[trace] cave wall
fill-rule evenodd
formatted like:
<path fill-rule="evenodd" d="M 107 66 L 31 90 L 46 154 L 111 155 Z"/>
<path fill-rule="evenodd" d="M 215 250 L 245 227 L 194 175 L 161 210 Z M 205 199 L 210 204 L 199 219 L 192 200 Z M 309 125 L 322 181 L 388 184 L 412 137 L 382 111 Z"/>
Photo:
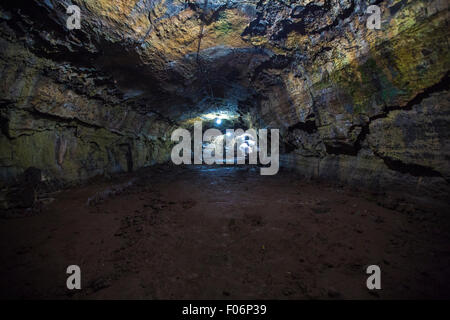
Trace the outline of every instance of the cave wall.
<path fill-rule="evenodd" d="M 448 203 L 449 183 L 449 116 L 448 73 L 450 68 L 448 0 L 290 0 L 208 1 L 128 0 L 113 1 L 67 0 L 5 0 L 0 6 L 0 66 L 1 146 L 0 171 L 3 187 L 18 180 L 27 168 L 36 167 L 42 170 L 44 179 L 78 181 L 99 174 L 132 170 L 167 160 L 170 153 L 169 133 L 176 127 L 229 104 L 256 128 L 280 128 L 282 141 L 281 164 L 309 178 L 320 178 L 388 193 L 398 193 L 430 202 Z M 65 7 L 76 3 L 83 12 L 81 30 L 67 31 Z M 380 5 L 382 12 L 381 31 L 367 28 L 367 7 L 372 4 Z"/>
<path fill-rule="evenodd" d="M 29 205 L 29 201 L 24 201 L 26 197 L 17 199 L 15 186 L 28 183 L 24 178 L 24 172 L 30 168 L 40 169 L 41 181 L 48 184 L 56 184 L 60 187 L 65 184 L 80 181 L 98 175 L 108 175 L 112 173 L 132 171 L 145 166 L 167 161 L 170 154 L 170 141 L 171 123 L 157 114 L 138 112 L 136 106 L 126 102 L 108 77 L 93 69 L 58 63 L 52 60 L 36 56 L 14 38 L 15 34 L 11 31 L 8 37 L 0 38 L 0 72 L 2 80 L 0 88 L 1 106 L 0 164 L 1 194 L 2 208 L 17 205 Z"/>
<path fill-rule="evenodd" d="M 281 128 L 287 151 L 281 156 L 284 166 L 295 170 L 306 177 L 323 179 L 393 194 L 398 193 L 406 197 L 448 204 L 450 157 L 449 141 L 450 113 L 448 72 L 450 67 L 448 1 L 296 1 L 296 6 L 286 1 L 284 7 L 265 0 L 260 6 L 258 17 L 247 30 L 249 41 L 271 47 L 277 54 L 261 73 L 256 76 L 255 85 L 262 96 L 259 110 L 254 112 L 262 116 L 264 125 Z M 371 3 L 377 3 L 382 9 L 382 30 L 371 30 L 366 27 L 366 8 Z M 282 62 L 285 57 L 289 59 L 288 63 Z"/>

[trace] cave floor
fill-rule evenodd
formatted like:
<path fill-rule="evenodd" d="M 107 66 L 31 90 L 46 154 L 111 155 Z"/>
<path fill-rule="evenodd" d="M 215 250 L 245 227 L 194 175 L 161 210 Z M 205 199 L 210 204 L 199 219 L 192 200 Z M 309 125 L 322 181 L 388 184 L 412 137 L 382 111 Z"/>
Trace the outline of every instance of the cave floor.
<path fill-rule="evenodd" d="M 444 213 L 396 212 L 380 206 L 366 193 L 318 182 L 302 180 L 290 172 L 282 171 L 276 176 L 261 176 L 257 167 L 178 167 L 158 166 L 119 176 L 107 181 L 103 179 L 57 193 L 54 201 L 44 206 L 40 212 L 17 218 L 0 219 L 1 249 L 0 276 L 1 298 L 98 299 L 102 298 L 149 299 L 332 299 L 448 298 L 450 285 L 449 223 Z M 70 265 L 80 265 L 83 289 L 70 291 L 66 289 L 66 268 Z M 372 264 L 381 266 L 381 290 L 369 291 L 366 287 L 366 267 Z"/>

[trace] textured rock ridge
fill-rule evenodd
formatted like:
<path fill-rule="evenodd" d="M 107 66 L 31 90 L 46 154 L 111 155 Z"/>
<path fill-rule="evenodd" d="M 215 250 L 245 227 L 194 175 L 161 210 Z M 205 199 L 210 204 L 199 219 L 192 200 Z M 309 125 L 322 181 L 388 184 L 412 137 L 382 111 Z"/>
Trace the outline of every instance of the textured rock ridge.
<path fill-rule="evenodd" d="M 265 95 L 259 113 L 267 125 L 284 128 L 288 153 L 284 157 L 286 165 L 309 177 L 318 177 L 381 190 L 424 196 L 447 203 L 449 158 L 449 127 L 448 72 L 450 64 L 448 45 L 448 5 L 441 1 L 376 1 L 382 9 L 382 30 L 367 29 L 365 10 L 370 3 L 360 1 L 286 2 L 285 7 L 266 1 L 258 6 L 258 18 L 252 22 L 246 32 L 250 40 L 269 47 L 280 56 L 292 58 L 289 66 L 268 65 L 256 78 L 256 84 Z"/>

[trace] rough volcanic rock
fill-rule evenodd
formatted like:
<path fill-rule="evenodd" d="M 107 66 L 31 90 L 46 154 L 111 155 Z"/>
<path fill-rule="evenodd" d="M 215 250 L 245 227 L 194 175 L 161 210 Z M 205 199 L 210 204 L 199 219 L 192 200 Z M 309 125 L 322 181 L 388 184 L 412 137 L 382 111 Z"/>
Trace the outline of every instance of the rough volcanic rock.
<path fill-rule="evenodd" d="M 442 1 L 375 1 L 382 9 L 382 30 L 371 30 L 366 27 L 366 9 L 369 3 L 361 1 L 283 1 L 285 6 L 262 0 L 258 6 L 258 16 L 245 31 L 250 42 L 270 48 L 280 56 L 290 57 L 291 62 L 287 68 L 268 65 L 256 77 L 256 85 L 264 94 L 258 111 L 267 126 L 283 128 L 285 140 L 291 153 L 284 157 L 284 163 L 308 177 L 318 177 L 365 186 L 379 190 L 389 186 L 393 190 L 438 197 L 445 203 L 449 189 L 447 164 L 449 156 L 448 121 L 448 72 L 450 65 L 448 42 L 448 4 Z M 309 130 L 313 118 L 316 130 Z"/>
<path fill-rule="evenodd" d="M 389 0 L 385 1 L 339 0 L 240 1 L 234 0 L 120 0 L 116 1 L 64 0 L 4 0 L 0 6 L 0 103 L 1 107 L 0 170 L 3 189 L 16 181 L 28 167 L 41 169 L 43 180 L 79 180 L 105 173 L 131 170 L 169 159 L 171 130 L 180 125 L 188 126 L 205 115 L 225 110 L 237 116 L 235 125 L 281 128 L 283 164 L 309 177 L 317 177 L 366 186 L 378 190 L 388 187 L 416 196 L 444 199 L 449 192 L 448 77 L 450 67 L 448 15 L 448 2 L 443 0 Z M 81 8 L 81 30 L 68 30 L 66 7 L 73 3 Z M 380 6 L 382 14 L 381 30 L 367 28 L 367 7 L 372 4 Z"/>
<path fill-rule="evenodd" d="M 432 176 L 443 177 L 449 182 L 450 172 L 449 160 L 450 152 L 450 116 L 448 112 L 450 108 L 450 96 L 448 92 L 441 92 L 432 95 L 413 107 L 409 111 L 396 110 L 389 113 L 386 118 L 381 118 L 370 122 L 370 133 L 367 138 L 371 149 L 378 156 L 394 167 L 397 165 L 398 169 L 420 176 Z"/>

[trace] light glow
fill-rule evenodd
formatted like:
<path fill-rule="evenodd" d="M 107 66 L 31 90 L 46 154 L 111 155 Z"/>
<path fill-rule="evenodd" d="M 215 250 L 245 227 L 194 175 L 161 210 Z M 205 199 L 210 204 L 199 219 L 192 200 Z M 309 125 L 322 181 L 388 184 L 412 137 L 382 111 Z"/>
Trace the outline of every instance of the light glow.
<path fill-rule="evenodd" d="M 219 111 L 215 112 L 204 114 L 200 116 L 201 119 L 207 121 L 213 121 L 218 119 L 227 120 L 233 120 L 239 118 L 239 115 L 233 112 L 225 111 Z"/>

